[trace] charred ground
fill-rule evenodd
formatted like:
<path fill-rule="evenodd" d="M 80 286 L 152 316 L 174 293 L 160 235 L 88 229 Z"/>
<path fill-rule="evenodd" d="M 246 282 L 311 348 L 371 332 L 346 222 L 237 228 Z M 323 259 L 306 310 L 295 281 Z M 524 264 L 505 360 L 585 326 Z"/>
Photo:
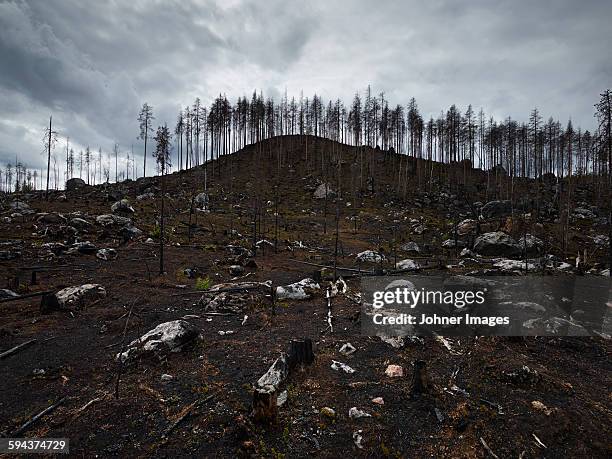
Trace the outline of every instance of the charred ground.
<path fill-rule="evenodd" d="M 0 430 L 7 436 L 40 411 L 66 396 L 62 404 L 22 434 L 29 436 L 70 438 L 73 456 L 173 456 L 336 457 L 350 451 L 363 456 L 422 457 L 487 457 L 491 450 L 500 457 L 610 457 L 610 343 L 606 338 L 483 338 L 407 340 L 401 349 L 359 333 L 359 305 L 353 301 L 359 290 L 359 275 L 341 270 L 352 294 L 333 297 L 334 332 L 325 329 L 326 301 L 321 291 L 308 300 L 272 302 L 268 293 L 237 293 L 238 314 L 208 315 L 196 285 L 271 280 L 273 287 L 321 275 L 323 287 L 332 270 L 299 262 L 369 271 L 393 269 L 395 260 L 410 258 L 420 263 L 422 272 L 493 272 L 491 257 L 460 257 L 456 240 L 470 248 L 479 232 L 503 230 L 517 239 L 529 232 L 543 241 L 542 255 L 552 255 L 553 263 L 538 267 L 538 275 L 598 275 L 606 268 L 607 248 L 600 237 L 607 235 L 605 196 L 596 180 L 588 178 L 571 182 L 512 180 L 501 171 L 487 174 L 465 163 L 441 166 L 374 149 L 350 147 L 313 137 L 288 136 L 270 139 L 200 167 L 166 176 L 166 275 L 158 276 L 160 177 L 51 193 L 47 201 L 41 193 L 2 196 L 1 234 L 4 254 L 0 275 L 10 289 L 21 295 L 90 283 L 102 284 L 108 294 L 84 308 L 65 308 L 42 315 L 39 296 L 0 304 L 0 352 L 35 338 L 35 342 L 0 361 Z M 316 362 L 292 373 L 285 386 L 289 397 L 272 425 L 255 424 L 250 418 L 252 386 L 295 337 L 313 339 Z M 138 359 L 121 369 L 118 398 L 114 397 L 119 366 L 114 357 L 127 344 L 163 322 L 184 318 L 201 330 L 202 338 L 180 353 Z M 129 216 L 142 235 L 127 236 L 118 225 L 101 225 L 95 219 L 124 197 L 135 210 Z M 477 217 L 482 202 L 511 199 L 510 215 L 489 217 L 460 235 L 456 224 Z M 413 361 L 426 361 L 431 385 L 429 393 L 415 399 L 408 394 Z M 386 255 L 388 262 L 356 263 L 356 254 L 367 249 Z M 91 241 L 96 247 L 91 254 L 68 250 L 78 241 Z M 389 363 L 403 366 L 405 377 L 391 379 L 384 374 Z M 328 183 L 337 195 L 315 200 L 313 196 L 322 183 Z M 97 248 L 115 248 L 118 258 L 104 261 L 94 255 Z M 253 251 L 255 256 L 238 259 L 227 249 L 228 244 Z M 333 360 L 342 361 L 356 370 L 352 375 L 330 369 Z M 347 413 L 354 405 L 373 416 L 352 420 Z M 358 350 L 349 356 L 340 355 L 339 348 L 348 341 Z M 196 198 L 207 184 L 208 213 Z M 33 213 L 9 207 L 14 201 L 25 202 Z M 244 273 L 229 274 L 229 266 L 243 264 Z M 74 217 L 90 223 L 76 229 L 70 224 Z M 407 251 L 406 242 L 416 242 L 420 253 Z M 336 410 L 333 417 L 320 413 L 325 406 Z M 355 432 L 362 436 L 362 450 L 355 445 Z M 336 253 L 336 214 L 339 228 L 338 257 Z M 373 397 L 383 397 L 384 405 L 373 404 Z M 169 381 L 162 381 L 161 374 L 173 375 Z M 573 193 L 565 199 L 564 187 Z"/>

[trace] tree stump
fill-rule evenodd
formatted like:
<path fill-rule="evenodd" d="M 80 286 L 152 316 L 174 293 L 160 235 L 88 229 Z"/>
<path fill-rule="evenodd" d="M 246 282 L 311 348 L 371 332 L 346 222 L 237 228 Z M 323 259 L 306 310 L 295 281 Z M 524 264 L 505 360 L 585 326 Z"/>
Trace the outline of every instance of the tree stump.
<path fill-rule="evenodd" d="M 260 388 L 256 388 L 253 393 L 253 413 L 252 411 L 253 418 L 256 422 L 271 423 L 276 422 L 278 411 L 276 390 L 268 390 Z"/>
<path fill-rule="evenodd" d="M 414 368 L 413 372 L 410 392 L 412 396 L 418 396 L 428 391 L 428 379 L 427 375 L 426 362 L 422 360 L 416 360 L 414 363 Z"/>
<path fill-rule="evenodd" d="M 58 299 L 54 293 L 49 293 L 51 294 L 46 294 L 42 296 L 40 306 L 40 314 L 47 314 L 51 313 L 60 309 L 60 305 Z"/>
<path fill-rule="evenodd" d="M 303 340 L 292 340 L 290 344 L 289 359 L 289 364 L 290 368 L 294 368 L 298 365 L 308 365 L 314 362 L 314 355 L 312 343 L 311 339 L 307 338 Z"/>

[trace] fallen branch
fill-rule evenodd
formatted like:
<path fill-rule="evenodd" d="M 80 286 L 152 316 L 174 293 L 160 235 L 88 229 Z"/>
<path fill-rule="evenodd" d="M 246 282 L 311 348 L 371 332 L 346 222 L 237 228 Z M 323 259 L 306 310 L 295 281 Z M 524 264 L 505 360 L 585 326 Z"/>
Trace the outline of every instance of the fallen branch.
<path fill-rule="evenodd" d="M 58 407 L 68 398 L 64 397 L 58 401 L 50 406 L 31 418 L 26 422 L 18 429 L 11 434 L 12 437 L 18 437 L 45 415 L 50 413 L 54 411 Z"/>
<path fill-rule="evenodd" d="M 30 345 L 37 341 L 36 339 L 32 339 L 16 346 L 0 354 L 0 359 L 6 358 L 7 357 Z"/>
<path fill-rule="evenodd" d="M 480 441 L 483 446 L 488 453 L 493 457 L 496 459 L 500 459 L 499 458 L 491 449 L 486 442 L 482 437 L 480 437 Z"/>
<path fill-rule="evenodd" d="M 53 291 L 42 291 L 40 292 L 36 292 L 17 296 L 1 299 L 0 298 L 0 303 L 4 303 L 13 301 L 17 301 L 23 299 L 34 297 L 41 296 L 48 294 L 53 293 Z"/>
<path fill-rule="evenodd" d="M 213 398 L 213 395 L 209 395 L 209 396 L 202 400 L 197 400 L 191 404 L 186 407 L 183 412 L 169 427 L 162 436 L 163 439 L 167 439 L 170 434 L 191 412 L 194 407 L 198 407 L 205 403 L 209 401 Z"/>

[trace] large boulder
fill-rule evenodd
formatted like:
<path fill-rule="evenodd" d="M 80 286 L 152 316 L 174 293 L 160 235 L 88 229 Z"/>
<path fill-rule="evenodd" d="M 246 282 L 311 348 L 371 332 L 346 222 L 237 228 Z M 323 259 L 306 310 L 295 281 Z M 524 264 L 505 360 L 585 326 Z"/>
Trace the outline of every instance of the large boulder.
<path fill-rule="evenodd" d="M 139 338 L 131 342 L 125 351 L 117 354 L 115 359 L 125 362 L 142 355 L 156 355 L 161 358 L 164 354 L 171 353 L 180 352 L 188 345 L 196 340 L 200 335 L 200 330 L 192 324 L 184 320 L 176 320 L 162 323 Z"/>
<path fill-rule="evenodd" d="M 319 284 L 309 277 L 298 282 L 284 286 L 280 286 L 276 288 L 276 295 L 277 299 L 282 300 L 288 299 L 297 300 L 307 299 L 311 297 L 313 292 L 320 289 Z"/>
<path fill-rule="evenodd" d="M 500 231 L 495 232 L 489 232 L 481 235 L 474 241 L 474 251 L 480 255 L 493 256 L 515 257 L 521 255 L 521 249 L 519 245 L 512 237 L 505 233 Z"/>
<path fill-rule="evenodd" d="M 396 264 L 396 269 L 404 271 L 417 271 L 421 269 L 420 265 L 415 261 L 411 259 L 403 259 L 405 260 L 398 261 Z"/>
<path fill-rule="evenodd" d="M 484 219 L 502 217 L 510 215 L 512 211 L 511 201 L 507 200 L 500 201 L 499 199 L 495 201 L 491 201 L 487 203 L 481 208 L 481 213 Z"/>
<path fill-rule="evenodd" d="M 62 215 L 58 213 L 42 213 L 44 214 L 40 214 L 37 218 L 37 223 L 50 224 L 62 224 L 66 223 L 66 218 Z"/>
<path fill-rule="evenodd" d="M 526 234 L 526 235 L 519 238 L 518 243 L 520 249 L 528 255 L 537 255 L 542 253 L 544 246 L 544 242 L 540 239 L 530 234 Z"/>
<path fill-rule="evenodd" d="M 87 186 L 84 180 L 83 180 L 79 178 L 70 178 L 66 183 L 66 191 L 75 191 L 83 188 Z"/>
<path fill-rule="evenodd" d="M 477 228 L 477 221 L 472 219 L 466 219 L 457 224 L 457 230 L 458 234 L 463 236 L 464 235 L 475 233 Z"/>
<path fill-rule="evenodd" d="M 134 213 L 134 211 L 133 207 L 131 207 L 129 200 L 125 199 L 115 202 L 111 207 L 111 211 L 115 214 L 130 214 Z"/>
<path fill-rule="evenodd" d="M 56 297 L 60 306 L 78 309 L 81 309 L 106 296 L 106 290 L 100 284 L 83 284 L 85 285 L 68 287 L 61 290 L 55 294 Z"/>
<path fill-rule="evenodd" d="M 202 192 L 195 196 L 194 200 L 194 204 L 195 204 L 197 208 L 206 210 L 207 208 L 208 210 L 209 200 L 209 196 L 206 192 Z"/>
<path fill-rule="evenodd" d="M 22 213 L 26 213 L 31 210 L 29 205 L 27 203 L 20 201 L 15 201 L 10 203 L 10 208 L 15 211 L 18 212 Z"/>
<path fill-rule="evenodd" d="M 387 260 L 382 254 L 371 250 L 367 250 L 357 254 L 356 261 L 361 262 L 379 263 Z"/>
<path fill-rule="evenodd" d="M 322 199 L 327 198 L 325 197 L 331 198 L 335 196 L 335 192 L 332 189 L 331 185 L 327 183 L 321 183 L 316 189 L 313 194 L 314 199 Z"/>
<path fill-rule="evenodd" d="M 130 218 L 117 215 L 109 214 L 103 214 L 96 217 L 96 222 L 101 225 L 104 226 L 118 225 L 119 226 L 131 225 L 132 221 Z"/>

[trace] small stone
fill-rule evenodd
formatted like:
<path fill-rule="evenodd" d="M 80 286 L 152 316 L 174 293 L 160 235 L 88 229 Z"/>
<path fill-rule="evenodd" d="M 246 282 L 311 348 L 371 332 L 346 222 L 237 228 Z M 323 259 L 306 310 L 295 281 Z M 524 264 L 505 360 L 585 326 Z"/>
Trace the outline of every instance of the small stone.
<path fill-rule="evenodd" d="M 385 373 L 388 377 L 403 377 L 404 374 L 403 369 L 400 365 L 390 365 L 386 368 Z"/>
<path fill-rule="evenodd" d="M 371 400 L 372 402 L 373 403 L 379 405 L 384 405 L 384 399 L 381 397 L 376 397 Z"/>
<path fill-rule="evenodd" d="M 162 374 L 161 377 L 161 381 L 164 382 L 168 382 L 173 380 L 175 378 L 172 375 L 168 374 Z"/>
<path fill-rule="evenodd" d="M 326 406 L 326 407 L 321 408 L 320 413 L 320 414 L 329 418 L 335 418 L 336 414 L 334 409 L 331 408 Z"/>

